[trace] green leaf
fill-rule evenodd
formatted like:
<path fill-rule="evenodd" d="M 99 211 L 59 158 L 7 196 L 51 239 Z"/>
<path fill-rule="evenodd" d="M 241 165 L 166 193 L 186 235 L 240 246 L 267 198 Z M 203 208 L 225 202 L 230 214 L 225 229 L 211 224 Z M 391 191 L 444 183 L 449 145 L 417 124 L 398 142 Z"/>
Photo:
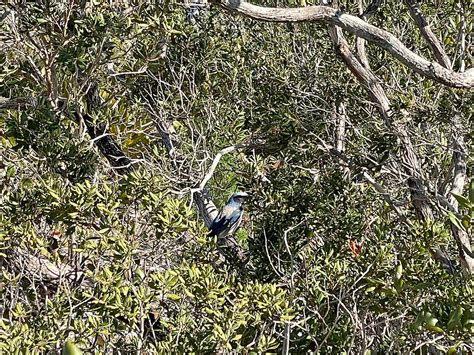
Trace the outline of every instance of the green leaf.
<path fill-rule="evenodd" d="M 448 217 L 453 224 L 460 229 L 463 229 L 463 227 L 461 223 L 457 217 L 451 212 L 449 212 L 448 215 Z"/>
<path fill-rule="evenodd" d="M 453 310 L 450 314 L 447 326 L 448 330 L 452 330 L 457 327 L 460 326 L 461 326 L 461 321 L 463 313 L 463 311 L 464 311 L 462 307 L 458 305 L 455 310 Z"/>
<path fill-rule="evenodd" d="M 62 355 L 82 355 L 82 351 L 73 343 L 69 341 L 67 341 L 64 346 L 62 351 Z"/>
<path fill-rule="evenodd" d="M 437 326 L 435 326 L 428 324 L 427 326 L 426 324 L 426 329 L 439 333 L 444 333 L 444 330 Z"/>
<path fill-rule="evenodd" d="M 430 312 L 425 312 L 425 321 L 427 324 L 428 325 L 433 327 L 437 325 L 438 319 L 433 316 Z"/>
<path fill-rule="evenodd" d="M 224 340 L 227 338 L 221 326 L 217 324 L 214 324 L 214 333 L 218 335 L 219 337 L 220 338 Z"/>
<path fill-rule="evenodd" d="M 233 341 L 237 341 L 241 339 L 242 338 L 242 334 L 239 334 L 235 335 L 232 339 Z"/>
<path fill-rule="evenodd" d="M 438 319 L 433 316 L 433 314 L 427 311 L 423 311 L 418 314 L 414 324 L 417 328 L 418 327 L 424 324 L 425 324 L 427 329 L 434 330 L 438 321 Z"/>
<path fill-rule="evenodd" d="M 13 166 L 9 166 L 7 169 L 6 175 L 9 179 L 10 178 L 14 175 L 15 171 L 15 167 Z"/>
<path fill-rule="evenodd" d="M 144 280 L 145 278 L 145 274 L 143 270 L 141 269 L 143 268 L 138 267 L 135 271 L 136 275 L 138 276 L 140 280 Z"/>
<path fill-rule="evenodd" d="M 401 279 L 403 272 L 403 267 L 401 263 L 399 263 L 396 268 L 395 275 L 395 279 L 397 280 Z"/>
<path fill-rule="evenodd" d="M 376 286 L 372 286 L 368 288 L 365 290 L 366 295 L 368 293 L 369 293 L 373 292 L 376 288 Z"/>
<path fill-rule="evenodd" d="M 471 224 L 471 220 L 470 216 L 466 215 L 462 218 L 461 222 L 465 229 L 468 230 L 470 228 Z"/>
<path fill-rule="evenodd" d="M 465 197 L 461 195 L 454 193 L 452 193 L 452 194 L 458 202 L 461 207 L 465 208 L 469 208 L 470 206 L 471 205 L 469 200 Z"/>
<path fill-rule="evenodd" d="M 166 296 L 168 299 L 176 301 L 181 299 L 181 297 L 179 295 L 175 294 L 167 294 Z"/>

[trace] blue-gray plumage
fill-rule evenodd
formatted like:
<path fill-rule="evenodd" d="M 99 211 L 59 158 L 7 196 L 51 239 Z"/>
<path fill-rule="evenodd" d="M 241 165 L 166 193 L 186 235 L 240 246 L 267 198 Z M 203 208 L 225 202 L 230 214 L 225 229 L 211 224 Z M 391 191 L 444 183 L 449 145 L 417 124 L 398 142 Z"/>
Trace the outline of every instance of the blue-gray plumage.
<path fill-rule="evenodd" d="M 248 196 L 248 194 L 244 192 L 237 192 L 232 195 L 225 206 L 222 209 L 212 223 L 210 227 L 210 231 L 209 236 L 218 236 L 219 238 L 224 237 L 229 234 L 233 234 L 239 226 L 243 215 L 243 209 L 242 204 Z"/>

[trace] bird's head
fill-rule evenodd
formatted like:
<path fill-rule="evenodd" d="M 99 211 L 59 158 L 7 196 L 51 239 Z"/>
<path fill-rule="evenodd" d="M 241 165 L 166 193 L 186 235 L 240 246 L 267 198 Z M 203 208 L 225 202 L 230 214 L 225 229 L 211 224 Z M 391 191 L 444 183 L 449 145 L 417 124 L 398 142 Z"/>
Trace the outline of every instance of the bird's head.
<path fill-rule="evenodd" d="M 245 199 L 249 197 L 249 194 L 244 192 L 236 192 L 230 197 L 229 202 L 235 202 L 241 204 L 245 201 Z"/>

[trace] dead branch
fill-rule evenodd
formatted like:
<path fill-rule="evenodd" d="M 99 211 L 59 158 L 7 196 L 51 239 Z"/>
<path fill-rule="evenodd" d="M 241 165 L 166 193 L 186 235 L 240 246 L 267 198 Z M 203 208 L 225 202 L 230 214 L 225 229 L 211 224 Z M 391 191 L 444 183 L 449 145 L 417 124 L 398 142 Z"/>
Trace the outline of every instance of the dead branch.
<path fill-rule="evenodd" d="M 460 119 L 460 115 L 456 114 L 453 120 L 453 152 L 452 161 L 454 168 L 452 185 L 447 199 L 456 212 L 458 211 L 458 201 L 454 198 L 453 194 L 462 194 L 467 179 L 465 158 L 466 152 L 463 136 L 459 123 Z M 465 230 L 459 228 L 453 224 L 451 224 L 451 230 L 458 246 L 460 259 L 464 267 L 474 274 L 474 256 L 469 235 Z"/>
<path fill-rule="evenodd" d="M 238 145 L 234 145 L 223 149 L 219 152 L 217 154 L 214 159 L 212 164 L 207 173 L 201 182 L 199 186 L 199 190 L 203 190 L 209 180 L 211 179 L 218 164 L 223 155 L 227 154 L 237 149 Z"/>
<path fill-rule="evenodd" d="M 366 9 L 362 11 L 363 7 L 362 6 L 362 0 L 359 0 L 359 10 L 361 13 L 360 18 L 367 21 L 369 17 L 376 13 L 382 2 L 381 0 L 376 0 L 372 1 Z M 369 64 L 365 49 L 365 39 L 358 37 L 356 39 L 356 54 L 359 60 L 365 67 L 369 68 Z"/>
<path fill-rule="evenodd" d="M 466 88 L 470 88 L 474 87 L 474 70 L 463 73 L 457 73 L 435 62 L 431 62 L 408 49 L 396 36 L 389 32 L 369 24 L 358 17 L 342 13 L 338 10 L 325 6 L 310 6 L 302 8 L 274 8 L 258 6 L 239 0 L 212 0 L 217 4 L 226 9 L 237 12 L 254 19 L 271 22 L 320 22 L 339 27 L 384 49 L 390 53 L 402 63 L 424 77 L 431 79 L 450 87 Z"/>
<path fill-rule="evenodd" d="M 404 0 L 404 2 L 408 8 L 411 16 L 415 22 L 418 28 L 425 39 L 427 43 L 431 49 L 437 62 L 449 70 L 451 68 L 451 64 L 450 60 L 445 51 L 441 43 L 436 36 L 432 31 L 429 25 L 420 10 L 416 1 L 412 0 Z"/>
<path fill-rule="evenodd" d="M 453 120 L 453 152 L 452 161 L 454 168 L 452 185 L 448 199 L 450 203 L 455 209 L 457 211 L 458 207 L 458 203 L 452 194 L 462 194 L 467 177 L 466 172 L 466 168 L 465 157 L 466 153 L 465 145 L 459 122 L 460 120 L 459 114 L 456 114 Z"/>
<path fill-rule="evenodd" d="M 348 115 L 347 117 L 346 111 L 345 104 L 341 101 L 336 104 L 336 106 L 334 109 L 335 121 L 334 119 L 335 125 L 335 140 L 334 144 L 335 148 L 338 152 L 344 152 L 345 148 L 346 134 L 346 124 L 348 120 Z M 347 166 L 342 168 L 343 176 L 347 179 L 350 175 L 350 170 Z"/>
<path fill-rule="evenodd" d="M 408 181 L 414 206 L 417 213 L 422 220 L 432 219 L 432 213 L 425 193 L 423 184 L 420 179 L 421 173 L 421 169 L 409 135 L 404 128 L 393 119 L 389 100 L 380 82 L 370 69 L 363 66 L 352 53 L 347 42 L 339 28 L 330 26 L 329 32 L 338 53 L 352 72 L 368 92 L 373 101 L 376 103 L 386 125 L 399 139 L 403 154 L 402 159 L 404 169 L 410 177 Z"/>
<path fill-rule="evenodd" d="M 70 283 L 75 283 L 84 287 L 91 286 L 90 280 L 86 280 L 83 271 L 61 262 L 53 262 L 44 257 L 25 250 L 18 249 L 13 252 L 9 266 L 13 267 L 18 273 L 25 272 L 28 277 L 34 277 L 42 282 L 58 286 L 61 281 L 66 281 Z"/>
<path fill-rule="evenodd" d="M 393 120 L 389 101 L 383 89 L 375 76 L 369 69 L 362 66 L 362 65 L 351 52 L 347 43 L 342 34 L 342 31 L 336 27 L 330 27 L 330 35 L 335 45 L 338 52 L 344 61 L 366 89 L 369 93 L 372 99 L 376 102 L 384 120 L 387 125 L 398 137 L 402 151 L 402 165 L 409 177 L 407 183 L 410 190 L 411 200 L 418 218 L 421 221 L 428 221 L 433 219 L 433 211 L 426 194 L 425 187 L 421 178 L 421 168 L 410 138 L 407 132 L 403 127 Z M 474 260 L 470 245 L 469 236 L 463 234 L 459 229 L 454 229 L 452 233 L 457 245 L 462 266 L 471 273 L 474 273 Z"/>
<path fill-rule="evenodd" d="M 345 106 L 343 102 L 339 102 L 336 108 L 335 109 L 337 116 L 336 128 L 335 139 L 335 149 L 341 152 L 344 151 L 346 132 L 345 132 L 347 117 Z"/>
<path fill-rule="evenodd" d="M 25 109 L 31 107 L 35 107 L 37 104 L 37 99 L 33 97 L 25 97 L 13 98 L 9 99 L 9 98 L 0 97 L 0 109 Z"/>

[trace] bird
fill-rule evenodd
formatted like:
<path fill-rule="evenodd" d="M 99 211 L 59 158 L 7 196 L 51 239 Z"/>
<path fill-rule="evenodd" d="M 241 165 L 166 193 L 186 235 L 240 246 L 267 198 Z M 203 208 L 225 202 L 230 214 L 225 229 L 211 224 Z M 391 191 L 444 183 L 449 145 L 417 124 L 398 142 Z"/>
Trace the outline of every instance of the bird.
<path fill-rule="evenodd" d="M 243 208 L 242 204 L 249 195 L 244 192 L 237 192 L 232 195 L 216 217 L 211 224 L 209 228 L 210 230 L 208 236 L 217 236 L 218 238 L 222 238 L 226 236 L 235 232 L 239 226 L 242 219 L 243 213 Z"/>

